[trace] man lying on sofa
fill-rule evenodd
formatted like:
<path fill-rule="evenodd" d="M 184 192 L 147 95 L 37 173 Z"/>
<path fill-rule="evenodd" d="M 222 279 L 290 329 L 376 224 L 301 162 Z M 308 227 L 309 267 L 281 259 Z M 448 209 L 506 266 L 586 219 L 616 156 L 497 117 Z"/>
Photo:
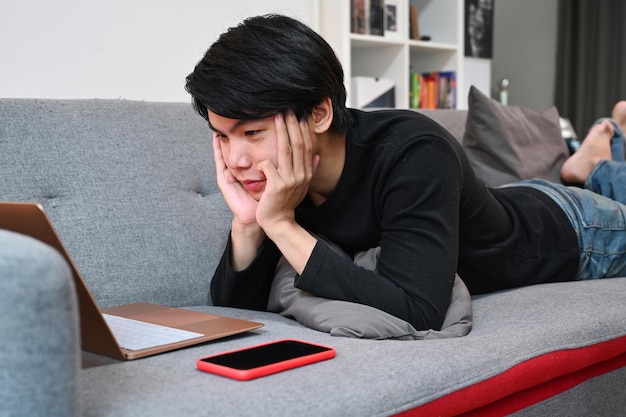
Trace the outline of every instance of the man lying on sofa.
<path fill-rule="evenodd" d="M 218 185 L 234 216 L 228 244 L 211 284 L 212 298 L 216 305 L 265 310 L 278 261 L 282 256 L 297 274 L 294 286 L 316 296 L 366 305 L 406 321 L 419 330 L 440 329 L 449 305 L 457 271 L 473 295 L 538 283 L 626 276 L 626 206 L 594 192 L 617 186 L 603 162 L 594 165 L 588 176 L 599 186 L 591 191 L 534 179 L 491 190 L 476 177 L 460 144 L 444 128 L 417 112 L 393 110 L 365 112 L 345 107 L 346 96 L 342 68 L 330 46 L 308 26 L 285 16 L 269 15 L 250 18 L 226 32 L 212 45 L 188 77 L 186 87 L 199 114 L 207 120 L 212 130 Z M 623 159 L 623 139 L 620 128 L 607 121 L 593 127 L 584 143 L 621 144 L 621 153 L 612 156 Z M 354 255 L 379 247 L 376 268 L 363 268 L 352 261 Z M 320 236 L 336 244 L 342 251 L 334 251 Z"/>

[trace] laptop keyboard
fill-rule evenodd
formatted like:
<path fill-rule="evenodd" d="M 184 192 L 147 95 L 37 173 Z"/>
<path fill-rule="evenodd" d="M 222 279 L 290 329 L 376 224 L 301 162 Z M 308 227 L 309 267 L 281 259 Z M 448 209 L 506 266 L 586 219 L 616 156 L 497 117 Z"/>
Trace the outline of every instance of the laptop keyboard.
<path fill-rule="evenodd" d="M 188 340 L 203 336 L 203 334 L 155 324 L 108 314 L 102 314 L 118 343 L 121 347 L 130 350 L 139 350 Z"/>

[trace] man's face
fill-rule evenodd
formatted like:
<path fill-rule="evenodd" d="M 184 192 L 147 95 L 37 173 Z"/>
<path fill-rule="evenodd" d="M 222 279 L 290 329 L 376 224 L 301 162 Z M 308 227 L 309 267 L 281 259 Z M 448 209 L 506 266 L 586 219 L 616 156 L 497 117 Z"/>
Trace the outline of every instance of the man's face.
<path fill-rule="evenodd" d="M 255 200 L 259 200 L 265 188 L 266 179 L 262 172 L 257 169 L 258 162 L 269 160 L 274 166 L 278 167 L 276 130 L 273 117 L 255 120 L 247 120 L 231 119 L 220 116 L 208 110 L 210 126 L 219 140 L 225 164 L 232 175 Z"/>

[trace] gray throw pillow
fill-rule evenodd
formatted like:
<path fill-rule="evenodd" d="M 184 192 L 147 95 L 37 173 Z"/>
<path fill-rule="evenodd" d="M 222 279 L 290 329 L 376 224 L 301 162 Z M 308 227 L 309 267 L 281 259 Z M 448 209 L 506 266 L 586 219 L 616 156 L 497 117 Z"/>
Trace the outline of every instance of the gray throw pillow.
<path fill-rule="evenodd" d="M 488 186 L 495 187 L 525 179 L 540 178 L 559 183 L 561 167 L 569 155 L 567 146 L 561 135 L 559 115 L 555 107 L 541 111 L 515 106 L 506 106 L 488 97 L 472 86 L 469 93 L 467 118 L 463 144 L 475 172 Z"/>
<path fill-rule="evenodd" d="M 276 270 L 270 293 L 267 309 L 293 319 L 308 327 L 337 336 L 371 339 L 422 340 L 461 337 L 469 333 L 473 324 L 471 297 L 467 288 L 458 275 L 456 275 L 450 302 L 441 330 L 416 330 L 410 323 L 370 306 L 345 301 L 328 299 L 320 297 L 294 287 L 295 271 L 282 256 Z M 365 269 L 376 270 L 380 247 L 357 253 L 354 259 L 355 264 Z M 350 258 L 337 245 L 320 236 L 319 238 L 332 249 L 341 255 Z"/>

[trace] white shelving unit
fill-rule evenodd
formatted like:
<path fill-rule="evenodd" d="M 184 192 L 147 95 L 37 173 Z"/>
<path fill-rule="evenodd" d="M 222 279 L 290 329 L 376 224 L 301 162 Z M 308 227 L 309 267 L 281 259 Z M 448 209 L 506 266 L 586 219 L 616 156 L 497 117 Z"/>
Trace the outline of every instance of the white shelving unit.
<path fill-rule="evenodd" d="M 348 93 L 348 104 L 351 104 L 350 77 L 363 76 L 391 79 L 395 82 L 396 108 L 409 108 L 410 72 L 455 71 L 457 79 L 457 108 L 463 109 L 467 108 L 467 93 L 471 84 L 475 84 L 489 96 L 491 60 L 464 57 L 464 0 L 394 0 L 398 5 L 398 15 L 399 31 L 395 38 L 391 37 L 350 33 L 350 0 L 319 0 L 320 8 L 319 21 L 319 32 L 334 49 L 343 65 Z M 417 7 L 420 35 L 430 35 L 430 41 L 411 40 L 409 36 L 409 4 Z"/>

